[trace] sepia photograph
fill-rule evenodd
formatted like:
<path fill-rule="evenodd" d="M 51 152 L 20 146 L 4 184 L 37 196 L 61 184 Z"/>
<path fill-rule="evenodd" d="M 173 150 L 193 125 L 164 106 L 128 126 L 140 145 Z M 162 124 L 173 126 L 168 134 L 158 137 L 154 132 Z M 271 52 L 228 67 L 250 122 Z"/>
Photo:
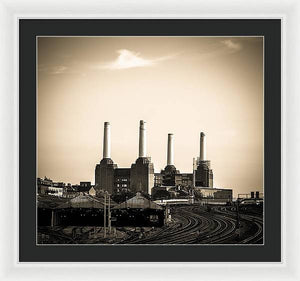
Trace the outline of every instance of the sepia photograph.
<path fill-rule="evenodd" d="M 62 36 L 36 36 L 37 132 L 36 211 L 36 245 L 60 245 L 185 245 L 189 244 L 210 245 L 264 245 L 264 36 Z"/>

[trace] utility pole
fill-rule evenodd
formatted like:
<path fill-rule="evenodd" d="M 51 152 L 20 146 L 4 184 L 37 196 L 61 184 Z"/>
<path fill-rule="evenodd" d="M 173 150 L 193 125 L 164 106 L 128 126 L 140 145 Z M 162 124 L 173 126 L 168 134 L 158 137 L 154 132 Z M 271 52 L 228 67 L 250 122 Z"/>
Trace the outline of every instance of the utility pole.
<path fill-rule="evenodd" d="M 108 222 L 109 234 L 111 234 L 111 216 L 110 201 L 110 194 L 108 194 Z"/>
<path fill-rule="evenodd" d="M 104 194 L 104 238 L 106 238 L 106 191 Z"/>
<path fill-rule="evenodd" d="M 196 160 L 197 159 L 193 158 L 193 187 L 197 186 L 195 184 L 195 176 L 196 164 Z"/>
<path fill-rule="evenodd" d="M 51 228 L 53 228 L 55 223 L 55 216 L 54 211 L 52 208 L 51 215 Z"/>
<path fill-rule="evenodd" d="M 240 221 L 239 206 L 239 195 L 238 195 L 236 208 L 237 214 L 237 226 L 238 238 L 240 238 Z"/>
<path fill-rule="evenodd" d="M 168 205 L 166 202 L 165 216 L 165 224 L 167 224 L 168 220 Z"/>

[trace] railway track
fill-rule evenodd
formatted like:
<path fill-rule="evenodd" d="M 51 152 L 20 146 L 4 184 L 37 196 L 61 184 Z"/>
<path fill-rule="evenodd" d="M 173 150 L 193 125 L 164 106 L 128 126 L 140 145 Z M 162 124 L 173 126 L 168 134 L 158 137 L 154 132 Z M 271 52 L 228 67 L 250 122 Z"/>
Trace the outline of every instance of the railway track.
<path fill-rule="evenodd" d="M 198 223 L 198 222 L 186 216 L 182 216 L 179 220 L 175 218 L 175 223 L 171 225 L 166 228 L 161 230 L 154 234 L 149 237 L 141 239 L 136 238 L 132 240 L 127 240 L 122 242 L 122 243 L 126 242 L 130 244 L 143 244 L 147 243 L 151 244 L 155 243 L 156 244 L 164 244 L 164 242 L 171 234 L 174 238 L 176 236 L 185 235 L 184 233 L 190 229 L 191 228 L 193 228 L 193 224 Z"/>
<path fill-rule="evenodd" d="M 257 225 L 257 231 L 253 234 L 255 235 L 250 236 L 247 238 L 241 241 L 242 244 L 254 244 L 261 243 L 263 239 L 263 221 L 260 219 L 254 216 L 250 215 L 243 215 L 242 217 L 245 219 L 250 220 L 255 223 L 256 227 Z"/>
<path fill-rule="evenodd" d="M 208 213 L 203 208 L 190 206 L 180 207 L 177 206 L 172 215 L 174 222 L 172 225 L 161 230 L 156 233 L 145 238 L 136 238 L 126 242 L 130 244 L 221 244 L 232 243 L 236 237 L 236 227 L 237 223 L 236 218 L 236 214 L 231 212 L 218 212 Z M 254 234 L 238 242 L 242 244 L 253 244 L 258 243 L 262 240 L 263 224 L 262 219 L 256 216 L 241 214 L 240 218 L 248 223 L 251 223 L 257 228 Z"/>
<path fill-rule="evenodd" d="M 53 240 L 50 244 L 62 244 L 60 243 L 67 244 L 77 244 L 77 241 L 72 238 L 69 236 L 63 233 L 63 227 L 57 227 L 54 229 L 48 229 L 50 228 L 44 229 L 39 229 L 39 233 L 47 235 Z M 49 244 L 48 242 L 47 244 Z"/>
<path fill-rule="evenodd" d="M 158 244 L 162 245 L 187 244 L 261 244 L 263 240 L 263 219 L 260 214 L 246 213 L 240 213 L 240 220 L 246 228 L 242 228 L 244 231 L 239 239 L 237 232 L 237 217 L 236 212 L 226 209 L 213 208 L 209 213 L 203 206 L 177 206 L 171 209 L 172 217 L 173 222 L 156 231 L 145 233 L 147 237 L 141 238 L 139 234 L 125 229 L 118 229 L 127 233 L 127 238 L 121 241 L 116 242 L 116 244 Z M 82 239 L 88 239 L 90 230 L 78 226 L 74 226 L 74 231 L 79 233 L 78 237 L 65 234 L 62 227 L 57 227 L 54 229 L 40 229 L 39 233 L 49 235 L 51 243 L 60 244 L 75 244 L 82 243 Z"/>
<path fill-rule="evenodd" d="M 231 222 L 228 223 L 227 221 L 220 217 L 206 216 L 199 214 L 195 212 L 193 207 L 178 207 L 173 216 L 174 221 L 175 219 L 175 224 L 163 230 L 156 234 L 146 238 L 133 240 L 129 243 L 140 244 L 186 244 L 199 243 L 199 238 L 201 237 L 203 241 L 214 239 L 220 239 L 230 233 L 234 230 L 234 224 Z"/>
<path fill-rule="evenodd" d="M 259 216 L 251 214 L 240 214 L 240 218 L 242 221 L 246 221 L 247 223 L 251 223 L 256 229 L 256 231 L 251 235 L 246 238 L 245 238 L 238 243 L 243 244 L 261 244 L 263 240 L 263 218 Z M 232 217 L 236 217 L 236 213 L 235 213 L 231 211 L 227 211 L 226 213 L 227 215 Z M 223 213 L 224 215 L 224 212 L 219 211 L 219 213 Z"/>

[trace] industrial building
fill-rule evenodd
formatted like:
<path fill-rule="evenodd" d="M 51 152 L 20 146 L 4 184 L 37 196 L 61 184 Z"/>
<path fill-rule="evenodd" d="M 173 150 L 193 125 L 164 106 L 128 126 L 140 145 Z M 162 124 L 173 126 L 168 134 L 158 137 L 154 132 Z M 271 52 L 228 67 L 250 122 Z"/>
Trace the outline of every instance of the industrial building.
<path fill-rule="evenodd" d="M 109 215 L 113 226 L 162 226 L 164 223 L 164 209 L 150 200 L 144 197 L 138 192 L 135 196 L 118 205 L 113 201 L 111 199 L 107 200 L 102 197 L 96 197 L 82 194 L 70 199 L 71 198 L 60 198 L 47 195 L 39 195 L 38 202 L 38 226 L 68 226 L 72 225 L 83 226 L 101 226 L 104 222 L 105 212 L 110 208 L 111 215 Z"/>
<path fill-rule="evenodd" d="M 210 167 L 210 162 L 206 157 L 206 137 L 205 135 L 202 131 L 200 134 L 200 156 L 196 161 L 196 165 L 194 165 L 194 171 L 193 171 L 195 176 L 194 181 L 194 186 L 199 187 L 213 187 L 213 173 L 211 168 Z"/>
<path fill-rule="evenodd" d="M 95 196 L 99 193 L 106 191 L 112 195 L 118 195 L 126 193 L 136 194 L 138 192 L 144 195 L 153 195 L 158 191 L 163 194 L 161 191 L 173 192 L 172 196 L 176 196 L 185 192 L 191 196 L 190 190 L 198 187 L 209 188 L 213 188 L 213 172 L 211 168 L 211 163 L 206 156 L 206 136 L 202 131 L 200 134 L 200 150 L 199 157 L 193 159 L 192 173 L 182 173 L 176 168 L 174 160 L 174 135 L 169 132 L 167 140 L 167 159 L 165 168 L 158 173 L 154 173 L 154 166 L 150 158 L 147 154 L 146 140 L 147 134 L 146 122 L 141 120 L 139 124 L 139 150 L 138 157 L 131 167 L 121 168 L 111 159 L 111 126 L 109 122 L 104 122 L 103 147 L 103 156 L 100 162 L 95 166 L 95 185 L 91 186 L 91 182 L 83 181 L 78 185 L 67 184 L 60 182 L 55 182 L 45 177 L 44 179 L 38 178 L 37 180 L 38 194 L 45 194 L 54 195 L 60 197 L 75 197 L 79 194 L 87 194 Z"/>
<path fill-rule="evenodd" d="M 142 196 L 141 193 L 137 192 L 136 196 L 133 197 L 118 205 L 113 208 L 112 213 L 116 218 L 115 225 L 118 226 L 163 226 L 164 222 L 165 212 L 163 208 L 152 201 Z"/>
<path fill-rule="evenodd" d="M 139 156 L 130 168 L 119 168 L 111 158 L 111 129 L 109 121 L 104 123 L 103 152 L 103 157 L 99 164 L 96 164 L 95 171 L 95 188 L 97 192 L 101 190 L 107 191 L 110 194 L 116 194 L 124 192 L 128 192 L 154 195 L 157 191 L 161 192 L 162 190 L 169 191 L 171 187 L 191 189 L 194 188 L 202 188 L 213 189 L 213 172 L 211 168 L 211 163 L 206 156 L 206 136 L 202 131 L 200 134 L 200 150 L 199 157 L 194 159 L 192 173 L 181 173 L 176 168 L 174 161 L 174 135 L 171 133 L 168 134 L 167 145 L 167 164 L 165 168 L 158 173 L 154 173 L 154 166 L 151 162 L 151 158 L 147 156 L 146 149 L 146 122 L 141 120 L 139 126 Z M 225 191 L 225 197 L 229 197 Z M 222 190 L 218 188 L 218 193 Z M 207 192 L 202 193 L 207 195 Z"/>
<path fill-rule="evenodd" d="M 110 140 L 111 136 L 110 129 L 110 123 L 105 121 L 104 126 L 103 153 L 103 159 L 96 165 L 95 172 L 95 190 L 104 190 L 111 194 L 123 191 L 140 192 L 143 194 L 151 194 L 151 189 L 154 185 L 154 167 L 150 157 L 147 157 L 146 150 L 146 122 L 141 119 L 139 130 L 139 156 L 135 162 L 131 166 L 131 168 L 118 168 L 111 158 L 111 149 Z"/>
<path fill-rule="evenodd" d="M 176 168 L 174 164 L 174 134 L 168 134 L 167 153 L 167 164 L 164 170 L 159 173 L 155 173 L 155 182 L 154 187 L 159 187 L 164 186 L 168 187 L 170 186 L 195 187 L 213 187 L 213 173 L 210 167 L 210 161 L 206 159 L 206 147 L 205 134 L 201 131 L 200 138 L 200 155 L 195 162 L 193 166 L 193 173 L 181 173 Z"/>
<path fill-rule="evenodd" d="M 180 173 L 180 171 L 176 169 L 174 162 L 174 134 L 168 134 L 167 151 L 167 164 L 164 170 L 159 173 L 155 173 L 154 187 L 152 190 L 152 195 L 155 196 L 156 192 L 160 192 L 160 195 L 162 190 L 170 191 L 172 189 L 169 187 L 180 187 L 189 189 L 197 187 L 213 188 L 213 173 L 211 168 L 210 170 L 210 161 L 206 159 L 206 143 L 205 134 L 201 131 L 200 138 L 200 154 L 198 158 L 194 160 L 192 173 Z"/>

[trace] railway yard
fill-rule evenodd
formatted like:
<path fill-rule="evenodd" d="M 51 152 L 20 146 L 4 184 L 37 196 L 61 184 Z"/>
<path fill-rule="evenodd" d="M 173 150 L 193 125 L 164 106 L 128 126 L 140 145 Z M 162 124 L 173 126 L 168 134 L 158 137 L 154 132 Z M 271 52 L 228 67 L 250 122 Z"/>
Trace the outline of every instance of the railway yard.
<path fill-rule="evenodd" d="M 262 206 L 245 206 L 240 208 L 238 213 L 235 206 L 206 206 L 194 204 L 195 205 L 174 206 L 170 207 L 171 220 L 162 227 L 113 227 L 104 239 L 103 227 L 99 226 L 56 226 L 52 227 L 48 226 L 39 227 L 38 230 L 37 240 L 38 244 L 138 244 L 263 244 L 263 210 Z"/>

